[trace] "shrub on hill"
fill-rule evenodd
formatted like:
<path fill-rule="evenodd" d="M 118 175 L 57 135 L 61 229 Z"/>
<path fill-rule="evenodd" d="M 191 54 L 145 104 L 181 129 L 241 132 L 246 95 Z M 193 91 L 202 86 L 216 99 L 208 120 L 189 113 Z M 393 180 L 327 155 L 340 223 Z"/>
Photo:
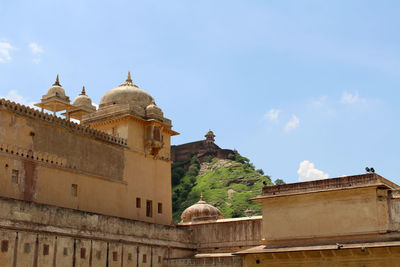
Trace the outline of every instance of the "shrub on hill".
<path fill-rule="evenodd" d="M 248 214 L 257 215 L 261 215 L 261 208 L 260 204 L 250 201 L 249 199 L 260 195 L 263 185 L 273 185 L 269 176 L 260 169 L 255 170 L 254 166 L 247 158 L 235 153 L 228 156 L 229 160 L 213 159 L 208 159 L 201 165 L 196 155 L 192 156 L 188 170 L 183 173 L 183 166 L 190 162 L 177 162 L 172 165 L 172 191 L 173 217 L 174 221 L 179 222 L 181 213 L 188 207 L 199 201 L 201 192 L 203 192 L 204 200 L 209 203 L 220 209 L 225 218 L 242 217 Z"/>

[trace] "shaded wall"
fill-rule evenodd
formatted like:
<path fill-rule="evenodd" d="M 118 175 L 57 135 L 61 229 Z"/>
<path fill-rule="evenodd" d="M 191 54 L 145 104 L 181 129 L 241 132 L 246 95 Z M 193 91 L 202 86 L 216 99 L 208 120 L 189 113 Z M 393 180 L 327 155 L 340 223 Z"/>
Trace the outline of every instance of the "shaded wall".
<path fill-rule="evenodd" d="M 263 220 L 263 232 L 262 236 L 271 246 L 273 243 L 280 244 L 297 242 L 303 244 L 307 238 L 310 243 L 317 242 L 318 237 L 321 240 L 326 239 L 330 241 L 332 237 L 342 236 L 357 236 L 378 234 L 388 230 L 389 224 L 388 211 L 387 190 L 380 190 L 374 187 L 368 187 L 364 188 L 353 188 L 350 190 L 340 190 L 288 196 L 284 196 L 262 199 L 263 209 L 263 214 L 268 214 Z"/>
<path fill-rule="evenodd" d="M 134 120 L 119 121 L 123 128 L 129 133 L 130 143 L 125 139 L 113 136 L 101 131 L 77 124 L 24 106 L 0 99 L 0 196 L 24 200 L 116 216 L 126 218 L 168 225 L 172 223 L 171 178 L 171 163 L 169 159 L 170 143 L 170 137 L 167 132 L 163 132 L 164 140 L 164 146 L 159 157 L 146 154 L 143 146 L 140 151 L 136 144 L 143 144 L 144 125 Z M 150 215 L 146 213 L 146 202 L 152 203 Z M 136 198 L 141 199 L 141 205 L 136 206 Z M 159 204 L 162 208 L 158 209 Z"/>
<path fill-rule="evenodd" d="M 188 229 L 191 233 L 193 242 L 194 242 L 199 253 L 224 252 L 234 252 L 249 247 L 256 246 L 261 244 L 261 232 L 262 220 L 261 216 L 254 217 L 233 219 L 224 219 L 214 223 L 210 223 L 187 225 L 179 225 L 179 229 Z"/>
<path fill-rule="evenodd" d="M 276 253 L 257 254 L 253 255 L 251 254 L 244 256 L 243 266 L 248 267 L 253 267 L 266 266 L 273 267 L 288 266 L 292 267 L 297 266 L 310 267 L 314 267 L 318 266 L 323 267 L 335 267 L 339 266 L 356 267 L 395 267 L 400 266 L 400 247 L 384 247 L 380 248 L 366 248 L 363 252 L 360 248 L 354 249 L 329 250 L 303 251 Z"/>
<path fill-rule="evenodd" d="M 179 258 L 193 255 L 194 247 L 190 239 L 190 233 L 186 230 L 171 226 L 167 226 L 124 219 L 74 210 L 10 199 L 0 198 L 0 251 L 0 266 L 71 266 L 74 261 L 76 266 L 106 266 L 107 261 L 109 266 L 162 266 L 166 258 Z"/>
<path fill-rule="evenodd" d="M 74 123 L 43 113 L 33 110 L 31 115 L 24 113 L 20 114 L 14 111 L 12 112 L 6 107 L 0 103 L 0 143 L 14 148 L 16 154 L 20 150 L 27 150 L 34 158 L 56 161 L 66 167 L 101 176 L 122 180 L 123 176 L 125 160 L 124 155 L 123 145 L 108 141 L 109 135 L 89 128 L 80 126 Z M 21 110 L 31 111 L 25 106 Z"/>
<path fill-rule="evenodd" d="M 200 266 L 207 266 L 230 267 L 242 267 L 243 265 L 243 261 L 242 257 L 236 256 L 213 256 L 215 257 L 210 256 L 210 257 L 195 258 L 187 259 L 169 259 L 165 261 L 165 266 L 172 267 L 180 267 L 193 266 L 191 267 Z"/>

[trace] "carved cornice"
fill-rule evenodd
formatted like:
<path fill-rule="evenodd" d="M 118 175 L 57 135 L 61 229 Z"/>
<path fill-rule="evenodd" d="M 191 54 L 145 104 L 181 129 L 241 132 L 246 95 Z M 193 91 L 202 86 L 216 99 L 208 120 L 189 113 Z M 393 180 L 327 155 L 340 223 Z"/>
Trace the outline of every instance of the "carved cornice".
<path fill-rule="evenodd" d="M 39 120 L 58 126 L 68 129 L 76 133 L 82 134 L 91 138 L 116 145 L 123 146 L 127 146 L 127 140 L 123 138 L 113 136 L 101 131 L 69 121 L 65 119 L 52 115 L 45 113 L 23 105 L 4 99 L 0 99 L 0 110 L 5 110 L 16 114 L 34 119 Z"/>

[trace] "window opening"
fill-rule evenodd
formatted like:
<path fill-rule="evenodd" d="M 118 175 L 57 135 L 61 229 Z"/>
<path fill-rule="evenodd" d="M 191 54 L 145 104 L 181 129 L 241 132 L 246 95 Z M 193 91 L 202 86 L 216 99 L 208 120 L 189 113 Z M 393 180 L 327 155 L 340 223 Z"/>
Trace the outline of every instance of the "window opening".
<path fill-rule="evenodd" d="M 19 171 L 14 169 L 13 168 L 12 173 L 11 179 L 12 183 L 17 184 L 18 184 L 19 172 Z"/>
<path fill-rule="evenodd" d="M 152 217 L 152 202 L 151 200 L 147 200 L 146 203 L 146 216 L 148 217 Z"/>

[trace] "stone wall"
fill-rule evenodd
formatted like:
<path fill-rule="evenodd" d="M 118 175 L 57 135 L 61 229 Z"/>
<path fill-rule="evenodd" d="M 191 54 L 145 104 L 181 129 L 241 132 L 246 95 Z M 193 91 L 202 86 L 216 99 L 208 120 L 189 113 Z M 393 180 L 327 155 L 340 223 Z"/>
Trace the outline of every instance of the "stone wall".
<path fill-rule="evenodd" d="M 213 256 L 209 255 L 205 256 L 188 259 L 169 259 L 165 261 L 165 266 L 172 267 L 180 267 L 193 266 L 191 267 L 200 266 L 207 266 L 230 267 L 243 267 L 243 261 L 242 257 L 238 256 L 226 255 L 215 255 Z"/>
<path fill-rule="evenodd" d="M 261 245 L 261 236 L 262 216 L 256 216 L 254 217 L 249 217 L 233 219 L 223 219 L 216 222 L 203 223 L 188 225 L 179 225 L 179 229 L 186 229 L 190 231 L 198 252 L 201 253 L 212 253 L 233 252 L 254 246 Z"/>
<path fill-rule="evenodd" d="M 390 189 L 388 201 L 389 199 L 389 213 L 390 223 L 389 228 L 390 226 L 390 231 L 399 231 L 400 227 L 400 190 L 398 189 L 393 189 L 395 190 L 391 190 Z"/>
<path fill-rule="evenodd" d="M 170 225 L 172 221 L 171 178 L 171 164 L 169 160 L 170 142 L 170 136 L 167 131 L 163 131 L 164 146 L 157 157 L 146 153 L 143 143 L 145 139 L 144 132 L 145 124 L 130 120 L 114 122 L 118 126 L 125 127 L 130 141 L 129 145 L 126 139 L 113 136 L 104 132 L 85 126 L 5 100 L 0 99 L 0 196 L 69 208 L 161 224 Z M 130 146 L 134 144 L 141 144 L 141 148 Z M 138 198 L 142 205 L 135 205 Z"/>
<path fill-rule="evenodd" d="M 224 219 L 214 223 L 207 223 L 191 225 L 169 226 L 138 221 L 86 212 L 70 209 L 7 198 L 0 198 L 0 266 L 120 266 L 242 266 L 242 258 L 230 253 L 261 244 L 261 217 L 230 219 Z"/>
<path fill-rule="evenodd" d="M 172 226 L 168 226 L 125 219 L 35 203 L 5 198 L 0 198 L 0 266 L 120 266 L 162 266 L 165 258 L 177 258 L 188 257 L 194 254 L 195 247 L 192 243 L 190 231 Z"/>
<path fill-rule="evenodd" d="M 143 244 L 123 242 L 125 240 L 113 241 L 108 240 L 105 238 L 94 238 L 88 239 L 65 235 L 58 235 L 39 232 L 6 230 L 0 228 L 0 266 L 14 266 L 29 267 L 33 266 L 48 267 L 83 266 L 92 267 L 103 266 L 115 267 L 136 266 L 165 266 L 165 261 L 171 249 L 167 247 L 152 246 Z"/>
<path fill-rule="evenodd" d="M 234 153 L 233 150 L 227 149 L 221 149 L 219 146 L 212 142 L 208 142 L 204 140 L 198 141 L 179 145 L 175 145 L 171 146 L 171 160 L 174 162 L 181 161 L 190 160 L 192 155 L 196 153 L 200 161 L 201 162 L 205 161 L 208 156 L 217 157 L 217 158 L 226 159 L 230 153 Z"/>
<path fill-rule="evenodd" d="M 121 180 L 123 179 L 124 164 L 125 160 L 124 155 L 124 148 L 126 144 L 126 140 L 68 121 L 24 106 L 0 99 L 0 145 L 6 149 L 9 147 L 9 152 L 13 151 L 15 155 L 19 152 L 32 159 L 42 161 L 51 158 L 55 158 L 54 162 L 62 163 L 64 167 L 70 168 L 96 175 Z"/>

